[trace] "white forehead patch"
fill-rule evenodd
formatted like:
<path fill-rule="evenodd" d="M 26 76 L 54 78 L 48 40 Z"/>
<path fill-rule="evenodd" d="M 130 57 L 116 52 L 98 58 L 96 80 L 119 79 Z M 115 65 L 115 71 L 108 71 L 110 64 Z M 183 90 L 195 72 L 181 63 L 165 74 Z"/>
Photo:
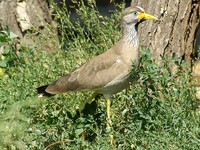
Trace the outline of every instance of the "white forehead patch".
<path fill-rule="evenodd" d="M 134 6 L 142 12 L 144 12 L 144 9 L 143 8 L 139 6 Z"/>

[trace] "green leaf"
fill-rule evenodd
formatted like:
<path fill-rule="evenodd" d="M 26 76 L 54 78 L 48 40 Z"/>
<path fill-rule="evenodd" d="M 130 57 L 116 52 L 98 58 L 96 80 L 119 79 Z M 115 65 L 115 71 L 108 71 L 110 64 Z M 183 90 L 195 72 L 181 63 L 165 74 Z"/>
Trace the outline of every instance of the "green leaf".
<path fill-rule="evenodd" d="M 81 129 L 76 129 L 75 132 L 78 137 L 82 132 L 83 134 L 84 129 L 83 131 L 83 128 L 79 128 Z"/>
<path fill-rule="evenodd" d="M 12 32 L 11 31 L 9 37 L 12 39 L 18 37 L 18 35 Z"/>
<path fill-rule="evenodd" d="M 4 69 L 7 65 L 5 61 L 0 61 L 0 67 L 4 67 Z"/>
<path fill-rule="evenodd" d="M 8 42 L 12 40 L 6 36 L 7 35 L 3 36 L 0 35 L 0 42 Z"/>
<path fill-rule="evenodd" d="M 4 55 L 9 53 L 10 51 L 10 49 L 7 49 L 7 48 L 3 50 L 2 54 Z"/>

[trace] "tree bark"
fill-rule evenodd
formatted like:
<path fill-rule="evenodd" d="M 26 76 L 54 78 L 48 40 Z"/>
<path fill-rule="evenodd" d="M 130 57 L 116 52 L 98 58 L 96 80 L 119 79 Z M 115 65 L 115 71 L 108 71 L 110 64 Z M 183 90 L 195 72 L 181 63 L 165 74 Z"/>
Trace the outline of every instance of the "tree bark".
<path fill-rule="evenodd" d="M 141 25 L 140 29 L 140 35 L 141 43 L 144 47 L 148 47 L 155 56 L 165 55 L 167 53 L 176 53 L 180 57 L 184 58 L 190 65 L 191 63 L 195 52 L 194 50 L 196 39 L 197 31 L 200 25 L 200 1 L 198 0 L 153 0 L 149 1 L 145 0 L 132 0 L 131 5 L 137 5 L 142 7 L 148 13 L 156 16 L 160 19 L 156 23 L 148 21 Z"/>
<path fill-rule="evenodd" d="M 51 24 L 53 21 L 51 17 L 51 13 L 49 9 L 49 6 L 46 0 L 27 0 L 29 1 L 23 0 L 0 0 L 0 27 L 4 27 L 8 26 L 12 32 L 13 32 L 18 35 L 19 39 L 19 41 L 18 39 L 19 44 L 32 45 L 36 45 L 40 44 L 44 49 L 52 48 L 52 45 L 46 44 L 49 42 L 45 42 L 40 39 L 39 35 L 43 34 L 44 35 L 48 35 L 49 33 L 47 28 L 47 23 Z M 29 30 L 34 30 L 35 35 L 30 37 L 32 38 L 29 38 L 27 32 Z"/>

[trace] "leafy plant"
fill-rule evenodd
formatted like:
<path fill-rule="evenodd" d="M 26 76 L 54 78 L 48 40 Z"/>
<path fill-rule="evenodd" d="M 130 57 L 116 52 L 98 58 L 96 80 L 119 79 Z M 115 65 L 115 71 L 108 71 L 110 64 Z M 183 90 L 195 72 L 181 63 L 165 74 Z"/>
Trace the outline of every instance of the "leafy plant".
<path fill-rule="evenodd" d="M 7 67 L 10 60 L 9 56 L 11 51 L 12 51 L 12 47 L 11 43 L 13 39 L 17 37 L 17 35 L 10 31 L 8 27 L 4 28 L 1 28 L 0 31 L 0 68 L 3 67 L 1 68 L 5 68 Z"/>
<path fill-rule="evenodd" d="M 87 92 L 67 93 L 48 98 L 37 98 L 36 87 L 50 82 L 77 67 L 90 57 L 101 53 L 113 45 L 119 38 L 121 34 L 118 25 L 119 15 L 124 4 L 118 9 L 112 13 L 111 18 L 101 16 L 94 5 L 86 6 L 82 1 L 78 3 L 77 12 L 81 18 L 71 22 L 69 13 L 66 16 L 66 10 L 59 9 L 53 5 L 52 6 L 56 11 L 55 18 L 60 21 L 58 25 L 61 45 L 59 50 L 50 53 L 42 51 L 40 47 L 31 48 L 22 46 L 20 55 L 17 55 L 17 63 L 7 68 L 8 78 L 0 78 L 0 139 L 0 149 L 88 149 L 198 149 L 200 146 L 200 117 L 198 113 L 194 88 L 190 69 L 186 66 L 185 62 L 180 60 L 176 55 L 162 57 L 159 63 L 156 61 L 148 50 L 142 50 L 140 67 L 137 70 L 134 65 L 131 72 L 134 80 L 130 88 L 119 93 L 113 96 L 112 112 L 113 132 L 116 144 L 114 148 L 109 145 L 109 134 L 105 131 L 106 125 L 106 110 L 105 99 L 100 95 L 96 97 L 94 101 L 87 105 L 82 115 L 79 114 L 78 107 L 83 101 L 87 100 L 91 93 Z M 172 66 L 176 66 L 176 72 L 174 75 L 171 70 Z"/>

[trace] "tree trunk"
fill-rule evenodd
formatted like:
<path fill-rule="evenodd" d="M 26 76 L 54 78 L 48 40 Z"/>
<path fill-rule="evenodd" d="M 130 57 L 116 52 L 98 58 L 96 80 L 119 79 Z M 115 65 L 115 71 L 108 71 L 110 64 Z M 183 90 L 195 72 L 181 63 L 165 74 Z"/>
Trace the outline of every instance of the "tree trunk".
<path fill-rule="evenodd" d="M 46 35 L 50 34 L 49 33 L 47 28 L 47 23 L 52 23 L 51 13 L 49 10 L 49 6 L 46 0 L 27 0 L 29 1 L 23 0 L 0 0 L 0 27 L 4 27 L 8 26 L 12 32 L 13 32 L 19 36 L 19 41 L 18 39 L 19 44 L 32 45 L 34 46 L 40 44 L 43 48 L 47 49 L 52 47 L 51 42 L 45 42 L 39 38 L 41 34 Z M 32 32 L 37 33 L 33 35 L 35 36 L 31 36 L 31 40 L 28 36 L 27 31 L 30 30 L 35 30 Z"/>
<path fill-rule="evenodd" d="M 142 7 L 148 13 L 156 16 L 160 19 L 156 23 L 148 21 L 143 24 L 140 28 L 140 37 L 141 43 L 144 47 L 148 47 L 152 52 L 156 56 L 164 55 L 167 53 L 176 53 L 180 57 L 184 58 L 190 65 L 195 52 L 194 50 L 196 39 L 197 31 L 200 25 L 200 1 L 198 0 L 153 0 L 149 1 L 145 0 L 132 0 L 131 5 L 137 5 Z"/>

